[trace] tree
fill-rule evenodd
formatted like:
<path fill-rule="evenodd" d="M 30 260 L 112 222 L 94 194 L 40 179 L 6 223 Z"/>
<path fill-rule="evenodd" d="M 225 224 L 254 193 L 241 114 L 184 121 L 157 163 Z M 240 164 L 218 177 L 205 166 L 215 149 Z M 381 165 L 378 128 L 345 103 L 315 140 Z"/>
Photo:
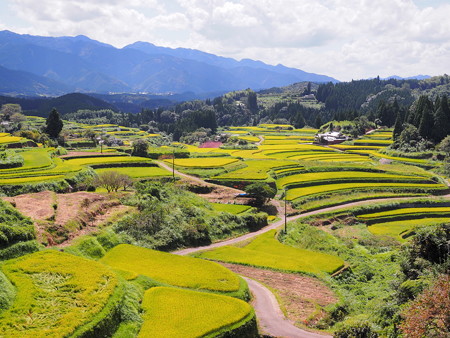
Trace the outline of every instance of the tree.
<path fill-rule="evenodd" d="M 137 156 L 143 156 L 143 157 L 147 156 L 147 152 L 149 145 L 147 141 L 143 139 L 139 139 L 135 141 L 134 141 L 132 145 L 133 146 L 132 155 Z"/>
<path fill-rule="evenodd" d="M 421 136 L 426 139 L 429 140 L 432 138 L 433 134 L 434 124 L 434 120 L 432 111 L 429 106 L 425 106 L 423 110 L 418 130 L 420 135 Z"/>
<path fill-rule="evenodd" d="M 446 136 L 450 134 L 450 109 L 448 103 L 448 98 L 444 95 L 441 100 L 436 102 L 436 110 L 434 118 L 435 123 L 434 124 L 435 126 L 433 130 L 433 136 L 435 141 L 438 142 L 442 141 Z"/>
<path fill-rule="evenodd" d="M 450 135 L 449 135 L 442 140 L 437 147 L 440 150 L 444 152 L 445 152 L 447 159 L 450 159 Z"/>
<path fill-rule="evenodd" d="M 303 115 L 301 111 L 298 111 L 295 116 L 293 123 L 295 128 L 299 129 L 304 127 L 306 124 L 306 122 Z"/>
<path fill-rule="evenodd" d="M 393 135 L 394 140 L 397 140 L 401 133 L 403 124 L 403 120 L 402 115 L 400 111 L 398 111 L 394 126 Z"/>
<path fill-rule="evenodd" d="M 103 187 L 109 192 L 117 192 L 119 188 L 123 187 L 125 191 L 127 187 L 131 185 L 131 179 L 128 175 L 122 174 L 116 171 L 110 170 L 112 171 L 107 171 L 100 173 L 94 182 L 94 185 L 98 187 Z"/>
<path fill-rule="evenodd" d="M 58 137 L 63 127 L 63 121 L 62 121 L 58 112 L 55 108 L 53 108 L 48 117 L 46 121 L 46 126 L 44 130 L 45 133 L 49 135 L 50 138 L 55 139 Z"/>
<path fill-rule="evenodd" d="M 256 206 L 260 206 L 264 205 L 267 201 L 274 197 L 276 193 L 276 191 L 266 184 L 261 182 L 257 182 L 249 185 L 245 187 L 245 192 L 253 198 L 254 203 Z"/>
<path fill-rule="evenodd" d="M 3 120 L 5 120 L 9 121 L 11 117 L 12 116 L 16 114 L 22 114 L 22 109 L 20 105 L 18 104 L 3 104 L 1 108 L 0 113 L 2 116 Z"/>
<path fill-rule="evenodd" d="M 249 91 L 248 93 L 247 102 L 247 106 L 249 110 L 253 112 L 257 111 L 258 107 L 257 100 L 257 94 L 253 91 Z"/>
<path fill-rule="evenodd" d="M 417 297 L 406 310 L 403 314 L 406 320 L 401 324 L 401 329 L 406 337 L 414 338 L 429 337 L 448 337 L 450 330 L 450 276 L 444 274 L 439 277 L 435 284 L 430 287 Z"/>

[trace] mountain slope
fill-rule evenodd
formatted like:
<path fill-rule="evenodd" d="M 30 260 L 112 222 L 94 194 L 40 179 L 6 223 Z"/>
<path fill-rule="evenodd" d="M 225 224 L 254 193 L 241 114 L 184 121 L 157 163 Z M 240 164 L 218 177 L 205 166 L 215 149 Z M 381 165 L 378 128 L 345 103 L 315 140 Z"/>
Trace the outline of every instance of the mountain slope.
<path fill-rule="evenodd" d="M 19 94 L 28 95 L 60 95 L 71 90 L 71 87 L 45 77 L 36 75 L 28 72 L 11 70 L 0 66 L 0 92 L 10 95 L 15 95 Z"/>
<path fill-rule="evenodd" d="M 80 92 L 97 92 L 101 93 L 114 92 L 190 92 L 202 93 L 214 91 L 228 91 L 247 88 L 260 89 L 269 87 L 286 85 L 298 81 L 337 82 L 331 78 L 282 66 L 270 66 L 259 61 L 247 60 L 238 61 L 194 50 L 164 48 L 145 43 L 137 43 L 121 49 L 82 36 L 70 37 L 45 37 L 17 34 L 7 31 L 0 31 L 0 65 L 9 69 L 28 72 L 60 82 Z"/>

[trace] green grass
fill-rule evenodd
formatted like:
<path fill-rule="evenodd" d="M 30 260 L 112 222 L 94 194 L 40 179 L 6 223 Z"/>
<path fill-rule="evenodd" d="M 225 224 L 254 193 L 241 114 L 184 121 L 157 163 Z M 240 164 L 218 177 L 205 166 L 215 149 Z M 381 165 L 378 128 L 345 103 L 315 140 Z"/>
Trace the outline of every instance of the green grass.
<path fill-rule="evenodd" d="M 133 178 L 149 178 L 154 177 L 171 176 L 172 173 L 162 168 L 158 167 L 116 167 L 118 168 L 113 168 L 97 169 L 94 171 L 98 174 L 109 171 L 116 171 L 122 174 L 125 174 Z"/>
<path fill-rule="evenodd" d="M 242 324 L 249 320 L 253 317 L 253 310 L 246 302 L 230 297 L 187 290 L 163 287 L 155 287 L 146 291 L 142 305 L 144 312 L 143 316 L 144 322 L 138 337 L 144 338 L 145 337 L 153 338 L 180 337 L 186 338 L 193 337 L 213 337 L 225 330 L 230 329 L 237 325 Z"/>
<path fill-rule="evenodd" d="M 273 230 L 259 236 L 247 245 L 241 248 L 230 246 L 226 246 L 198 254 L 198 257 L 214 260 L 280 270 L 292 272 L 319 274 L 323 272 L 332 273 L 342 267 L 344 263 L 341 259 L 335 256 L 315 251 L 309 250 L 299 249 L 282 244 L 275 237 L 276 231 Z"/>
<path fill-rule="evenodd" d="M 12 306 L 0 314 L 0 337 L 63 337 L 72 335 L 77 328 L 91 321 L 105 306 L 118 284 L 118 280 L 115 274 L 102 264 L 57 251 L 43 251 L 27 255 L 17 259 L 6 261 L 0 268 L 16 288 L 16 295 Z"/>
<path fill-rule="evenodd" d="M 127 271 L 136 277 L 138 275 L 144 275 L 163 283 L 181 287 L 222 292 L 234 292 L 239 290 L 240 286 L 239 278 L 232 272 L 216 263 L 204 261 L 190 257 L 186 257 L 130 245 L 125 244 L 121 244 L 108 251 L 100 261 L 111 266 L 116 269 Z"/>
<path fill-rule="evenodd" d="M 212 206 L 215 211 L 222 212 L 226 212 L 234 214 L 239 214 L 249 210 L 252 207 L 245 205 L 231 204 L 215 203 L 211 203 Z"/>

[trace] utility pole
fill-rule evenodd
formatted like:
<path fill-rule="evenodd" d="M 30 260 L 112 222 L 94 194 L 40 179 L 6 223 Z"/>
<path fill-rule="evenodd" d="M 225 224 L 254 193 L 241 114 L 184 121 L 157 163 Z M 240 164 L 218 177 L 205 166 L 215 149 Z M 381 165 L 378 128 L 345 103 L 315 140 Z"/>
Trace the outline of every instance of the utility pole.
<path fill-rule="evenodd" d="M 285 187 L 284 192 L 284 233 L 287 234 L 287 204 L 286 200 L 287 190 Z"/>
<path fill-rule="evenodd" d="M 175 182 L 175 174 L 174 169 L 175 163 L 174 165 L 175 157 L 175 152 L 173 148 L 172 164 L 172 174 L 173 182 Z"/>

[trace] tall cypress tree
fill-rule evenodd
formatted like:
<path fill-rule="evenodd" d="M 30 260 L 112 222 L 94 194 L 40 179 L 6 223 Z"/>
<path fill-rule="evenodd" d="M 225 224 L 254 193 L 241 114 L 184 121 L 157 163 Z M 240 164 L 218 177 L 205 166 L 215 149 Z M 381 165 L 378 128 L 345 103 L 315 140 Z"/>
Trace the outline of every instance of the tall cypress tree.
<path fill-rule="evenodd" d="M 450 109 L 448 103 L 448 99 L 445 94 L 440 100 L 436 102 L 436 110 L 434 118 L 435 120 L 434 130 L 433 137 L 437 144 L 442 140 L 448 135 L 450 134 Z"/>
<path fill-rule="evenodd" d="M 58 137 L 63 127 L 63 121 L 62 121 L 58 112 L 55 108 L 53 108 L 48 117 L 46 121 L 46 126 L 44 130 L 45 133 L 49 135 L 50 138 L 55 139 Z"/>
<path fill-rule="evenodd" d="M 418 130 L 420 135 L 421 136 L 426 139 L 430 140 L 433 136 L 434 122 L 434 117 L 432 111 L 429 107 L 430 106 L 426 105 L 423 110 Z"/>
<path fill-rule="evenodd" d="M 398 138 L 402 131 L 403 121 L 404 123 L 402 113 L 400 110 L 398 110 L 394 126 L 393 135 L 394 140 L 396 140 Z"/>

